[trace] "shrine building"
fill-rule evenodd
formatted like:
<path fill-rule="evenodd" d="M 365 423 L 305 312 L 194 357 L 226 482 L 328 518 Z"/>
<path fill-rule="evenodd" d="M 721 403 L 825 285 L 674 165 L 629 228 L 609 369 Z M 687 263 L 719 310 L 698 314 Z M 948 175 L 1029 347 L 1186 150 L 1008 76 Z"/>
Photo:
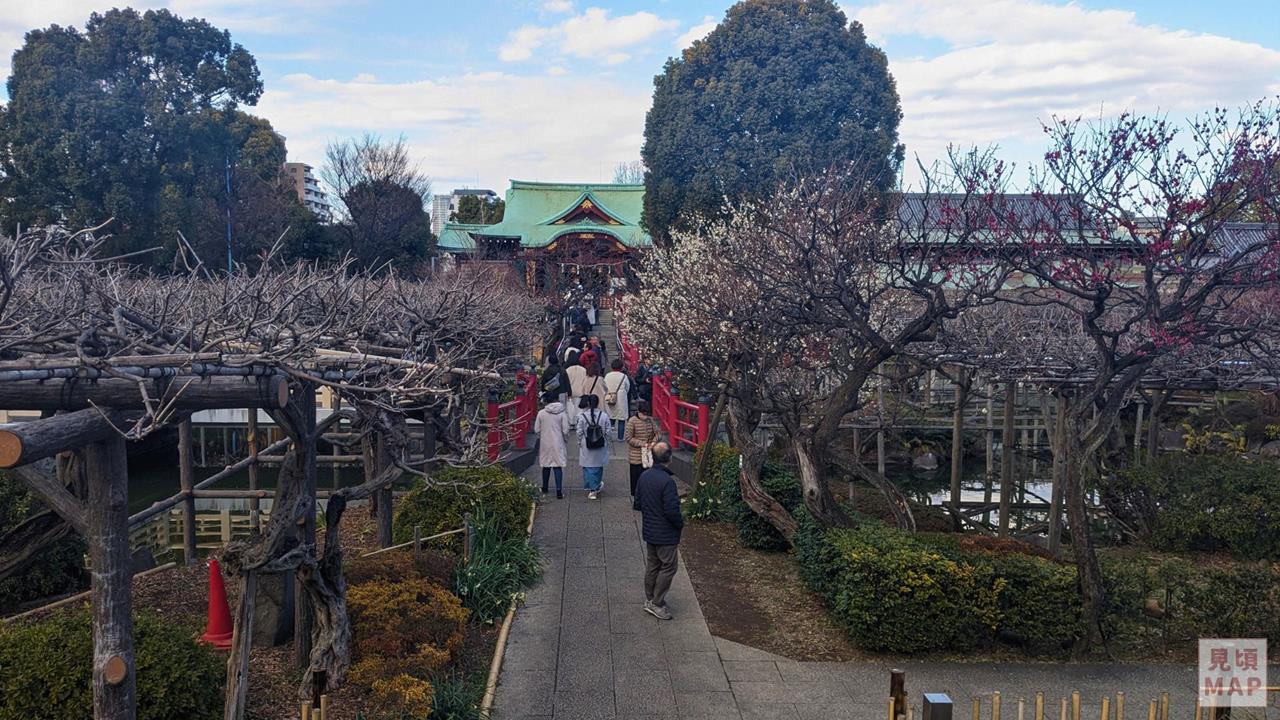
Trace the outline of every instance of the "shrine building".
<path fill-rule="evenodd" d="M 634 282 L 631 260 L 652 245 L 651 238 L 640 226 L 644 192 L 643 184 L 609 184 L 549 183 L 513 180 L 505 195 L 505 209 L 502 221 L 490 225 L 446 223 L 437 240 L 438 251 L 463 261 L 499 264 L 517 270 L 534 291 L 555 296 L 579 284 L 604 301 L 611 288 L 622 289 Z"/>

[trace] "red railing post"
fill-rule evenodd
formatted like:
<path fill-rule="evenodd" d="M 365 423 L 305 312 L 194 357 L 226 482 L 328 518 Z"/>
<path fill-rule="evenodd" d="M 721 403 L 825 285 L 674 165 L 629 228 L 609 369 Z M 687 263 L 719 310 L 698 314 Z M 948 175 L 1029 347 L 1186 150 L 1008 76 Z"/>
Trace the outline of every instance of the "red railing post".
<path fill-rule="evenodd" d="M 667 423 L 666 433 L 673 449 L 678 448 L 675 439 L 679 436 L 678 417 L 678 408 L 676 402 L 676 398 L 672 380 L 673 374 L 671 370 L 666 370 L 664 374 L 665 380 L 666 397 L 667 405 L 665 410 Z"/>
<path fill-rule="evenodd" d="M 698 399 L 698 413 L 697 432 L 698 436 L 695 440 L 698 447 L 710 441 L 710 409 L 708 403 L 708 399 L 704 396 Z"/>
<path fill-rule="evenodd" d="M 502 433 L 499 423 L 499 405 L 497 391 L 491 390 L 488 398 L 487 411 L 488 433 L 487 432 L 488 455 L 490 461 L 495 461 L 499 458 L 502 440 Z"/>
<path fill-rule="evenodd" d="M 515 448 L 520 449 L 526 448 L 526 438 L 529 407 L 528 386 L 525 372 L 523 368 L 516 372 L 515 393 L 517 399 L 516 408 L 516 417 L 512 424 L 515 435 Z"/>

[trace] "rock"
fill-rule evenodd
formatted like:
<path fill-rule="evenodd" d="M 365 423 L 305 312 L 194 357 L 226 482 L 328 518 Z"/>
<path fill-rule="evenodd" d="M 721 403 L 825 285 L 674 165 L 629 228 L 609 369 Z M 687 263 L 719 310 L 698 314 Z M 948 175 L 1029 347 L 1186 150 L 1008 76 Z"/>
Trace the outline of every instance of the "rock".
<path fill-rule="evenodd" d="M 1259 449 L 1257 453 L 1264 457 L 1280 458 L 1280 440 L 1273 440 L 1263 444 Z"/>
<path fill-rule="evenodd" d="M 257 598 L 254 612 L 253 645 L 261 647 L 271 647 L 282 643 L 292 638 L 294 597 L 293 586 L 293 573 L 274 573 L 272 574 L 259 574 L 257 582 Z"/>
<path fill-rule="evenodd" d="M 938 460 L 935 454 L 931 452 L 925 452 L 913 458 L 912 463 L 915 469 L 932 471 L 938 469 L 939 465 Z"/>

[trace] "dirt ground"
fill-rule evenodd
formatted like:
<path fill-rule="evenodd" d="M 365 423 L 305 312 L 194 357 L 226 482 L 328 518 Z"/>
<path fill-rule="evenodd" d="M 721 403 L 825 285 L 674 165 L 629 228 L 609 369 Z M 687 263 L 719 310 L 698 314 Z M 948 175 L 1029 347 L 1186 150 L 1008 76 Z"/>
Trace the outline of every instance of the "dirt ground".
<path fill-rule="evenodd" d="M 819 598 L 804 586 L 795 563 L 789 554 L 761 552 L 743 548 L 738 540 L 736 527 L 730 523 L 693 522 L 686 525 L 681 544 L 681 552 L 710 630 L 714 635 L 796 660 L 811 661 L 845 661 L 860 657 L 841 629 L 830 620 Z"/>

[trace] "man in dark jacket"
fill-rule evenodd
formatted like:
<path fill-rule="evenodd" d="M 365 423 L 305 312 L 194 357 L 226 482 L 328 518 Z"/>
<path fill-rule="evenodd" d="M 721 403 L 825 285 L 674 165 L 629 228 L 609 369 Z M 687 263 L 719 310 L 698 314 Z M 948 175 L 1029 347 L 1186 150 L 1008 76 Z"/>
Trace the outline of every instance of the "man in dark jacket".
<path fill-rule="evenodd" d="M 673 616 L 666 607 L 665 599 L 678 565 L 678 545 L 684 522 L 675 481 L 667 466 L 671 457 L 671 448 L 666 442 L 659 442 L 652 447 L 653 466 L 642 473 L 637 483 L 633 507 L 642 513 L 642 535 L 646 549 L 645 592 L 646 596 L 645 611 L 662 620 L 670 620 Z"/>

